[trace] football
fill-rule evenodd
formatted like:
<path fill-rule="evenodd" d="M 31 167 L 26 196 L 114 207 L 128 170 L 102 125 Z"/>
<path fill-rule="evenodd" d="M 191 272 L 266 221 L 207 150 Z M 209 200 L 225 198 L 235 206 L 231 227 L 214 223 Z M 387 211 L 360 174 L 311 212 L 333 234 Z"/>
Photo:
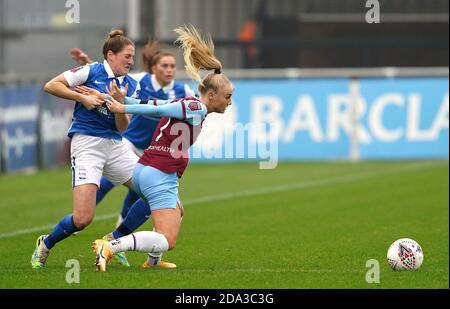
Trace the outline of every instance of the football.
<path fill-rule="evenodd" d="M 388 250 L 387 255 L 387 260 L 390 266 L 394 271 L 411 270 L 418 270 L 423 263 L 424 255 L 421 246 L 414 240 L 407 238 L 403 238 L 397 240 L 392 243 Z"/>

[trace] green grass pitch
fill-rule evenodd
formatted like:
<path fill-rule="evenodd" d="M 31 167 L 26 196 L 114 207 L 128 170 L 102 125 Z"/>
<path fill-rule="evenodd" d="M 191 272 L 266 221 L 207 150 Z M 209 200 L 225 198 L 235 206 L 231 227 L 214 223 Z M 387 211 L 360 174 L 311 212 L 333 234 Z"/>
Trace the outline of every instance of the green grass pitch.
<path fill-rule="evenodd" d="M 327 162 L 306 163 L 284 162 L 273 170 L 259 170 L 257 163 L 225 164 L 192 164 L 180 183 L 180 192 L 186 211 L 176 249 L 165 254 L 165 259 L 178 264 L 177 270 L 145 270 L 138 267 L 146 258 L 144 253 L 129 253 L 130 269 L 111 264 L 105 273 L 98 273 L 95 269 L 91 242 L 112 230 L 125 193 L 125 188 L 117 188 L 107 196 L 97 211 L 96 219 L 87 229 L 57 245 L 52 251 L 45 270 L 37 272 L 32 270 L 29 262 L 37 236 L 49 232 L 54 224 L 71 210 L 71 176 L 69 167 L 27 175 L 0 176 L 0 288 L 347 288 L 449 288 L 449 213 L 448 186 L 449 172 L 448 161 L 386 161 L 357 163 Z M 386 261 L 386 250 L 394 240 L 405 237 L 413 238 L 423 246 L 425 262 L 417 272 L 392 272 Z M 70 284 L 66 282 L 66 262 L 69 258 L 80 262 L 80 283 Z M 380 283 L 366 283 L 366 273 L 371 269 L 365 265 L 369 259 L 378 259 L 380 267 Z M 151 229 L 151 223 L 146 223 L 141 229 Z"/>

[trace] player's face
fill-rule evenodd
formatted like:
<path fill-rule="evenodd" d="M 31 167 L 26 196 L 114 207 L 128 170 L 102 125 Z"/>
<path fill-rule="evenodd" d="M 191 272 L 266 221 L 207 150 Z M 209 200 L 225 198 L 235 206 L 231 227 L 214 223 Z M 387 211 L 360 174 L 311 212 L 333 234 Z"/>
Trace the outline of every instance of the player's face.
<path fill-rule="evenodd" d="M 163 56 L 152 68 L 153 73 L 160 84 L 163 87 L 167 85 L 173 81 L 175 77 L 176 69 L 176 65 L 175 58 L 171 56 Z"/>
<path fill-rule="evenodd" d="M 115 76 L 120 76 L 127 75 L 134 63 L 135 48 L 131 45 L 126 45 L 121 51 L 115 54 L 110 51 L 108 54 L 108 62 Z"/>
<path fill-rule="evenodd" d="M 233 85 L 230 83 L 228 84 L 227 84 L 216 92 L 214 94 L 212 102 L 213 107 L 215 112 L 220 113 L 224 113 L 227 107 L 232 104 L 232 100 L 231 100 L 234 89 Z"/>

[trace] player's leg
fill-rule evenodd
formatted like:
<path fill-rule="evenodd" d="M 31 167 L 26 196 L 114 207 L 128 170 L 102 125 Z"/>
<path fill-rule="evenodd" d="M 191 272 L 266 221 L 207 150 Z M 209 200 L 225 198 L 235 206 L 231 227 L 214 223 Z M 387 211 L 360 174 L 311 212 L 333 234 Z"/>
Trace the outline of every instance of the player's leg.
<path fill-rule="evenodd" d="M 116 228 L 119 227 L 122 222 L 127 215 L 129 210 L 134 204 L 135 202 L 139 200 L 139 195 L 133 189 L 129 189 L 123 201 L 122 209 L 120 215 L 119 213 L 118 219 L 116 223 Z M 140 157 L 143 155 L 144 151 L 143 149 L 138 148 L 130 141 L 126 138 L 121 139 L 125 145 L 137 156 Z"/>
<path fill-rule="evenodd" d="M 143 199 L 139 199 L 132 207 L 129 212 L 125 219 L 116 229 L 112 234 L 114 239 L 118 239 L 119 238 L 130 234 L 146 222 L 151 214 L 151 210 L 149 204 L 143 201 Z M 147 268 L 152 267 L 156 265 L 162 268 L 170 269 L 177 268 L 175 264 L 162 260 L 160 254 L 156 255 L 149 253 L 148 258 L 140 267 Z M 180 211 L 180 223 L 182 218 L 183 209 L 180 202 L 176 204 Z"/>
<path fill-rule="evenodd" d="M 158 209 L 153 211 L 152 218 L 155 227 L 155 231 L 136 232 L 109 242 L 109 248 L 114 253 L 124 251 L 131 251 L 148 252 L 156 254 L 161 254 L 166 251 L 173 249 L 175 246 L 179 231 L 180 225 L 180 208 L 169 208 L 167 209 Z"/>
<path fill-rule="evenodd" d="M 123 220 L 127 215 L 130 209 L 139 199 L 139 198 L 138 194 L 134 191 L 130 189 L 129 189 L 123 201 L 123 203 L 121 213 L 118 219 L 116 227 L 117 227 L 121 224 Z"/>
<path fill-rule="evenodd" d="M 103 199 L 109 191 L 111 191 L 115 186 L 105 177 L 103 175 L 100 181 L 100 185 L 97 191 L 96 192 L 96 205 L 98 206 L 99 204 Z M 79 233 L 77 232 L 75 232 L 71 235 L 75 235 L 74 236 Z"/>
<path fill-rule="evenodd" d="M 149 251 L 147 259 L 141 266 L 143 268 L 149 268 L 158 267 L 166 269 L 172 269 L 176 268 L 176 264 L 172 263 L 162 260 L 162 252 L 161 254 L 157 254 L 151 253 Z M 177 228 L 175 229 L 171 229 L 171 230 L 173 234 L 176 230 L 176 235 L 174 239 L 174 242 L 176 242 L 176 241 L 180 227 L 181 222 L 183 217 L 184 211 L 182 204 L 179 200 L 177 203 L 177 209 L 179 213 L 179 224 Z M 153 231 L 158 231 L 155 224 Z M 175 245 L 175 243 L 172 244 L 174 245 L 169 249 L 172 249 Z"/>
<path fill-rule="evenodd" d="M 112 234 L 113 234 L 114 238 L 118 238 L 130 234 L 144 224 L 148 219 L 150 217 L 151 211 L 149 204 L 145 201 L 139 198 L 132 206 L 129 211 L 127 215 L 121 223 Z"/>
<path fill-rule="evenodd" d="M 102 177 L 100 182 L 100 186 L 97 192 L 96 193 L 96 203 L 97 205 L 101 202 L 108 192 L 112 190 L 114 187 L 114 186 L 106 177 Z"/>
<path fill-rule="evenodd" d="M 40 268 L 44 267 L 50 251 L 57 243 L 63 240 L 77 231 L 84 229 L 93 219 L 95 212 L 95 208 L 96 192 L 99 185 L 103 167 L 106 157 L 104 154 L 104 139 L 85 135 L 77 134 L 73 137 L 71 144 L 71 153 L 73 196 L 73 213 L 66 216 L 58 223 L 49 235 L 41 235 L 36 242 L 36 247 L 31 259 L 32 268 Z"/>
<path fill-rule="evenodd" d="M 86 184 L 78 186 L 73 189 L 73 213 L 66 216 L 59 222 L 49 235 L 46 236 L 43 240 L 43 244 L 47 250 L 52 249 L 56 244 L 78 231 L 82 230 L 91 223 L 95 213 L 95 195 L 98 187 L 94 184 Z"/>
<path fill-rule="evenodd" d="M 131 179 L 133 172 L 135 166 L 138 160 L 138 158 L 123 142 L 119 141 L 114 141 L 110 150 L 107 163 L 105 165 L 104 171 L 104 175 L 115 185 L 123 184 L 134 190 Z M 128 261 L 124 252 L 120 252 L 114 256 L 116 261 L 120 264 L 124 266 L 130 266 Z M 102 238 L 107 241 L 115 239 L 111 232 Z"/>
<path fill-rule="evenodd" d="M 128 213 L 121 224 L 111 233 L 115 239 L 120 237 L 125 236 L 130 234 L 146 222 L 150 215 L 151 211 L 150 207 L 146 199 L 142 194 L 141 189 L 139 182 L 133 180 L 139 179 L 145 167 L 144 165 L 137 163 L 135 167 L 133 172 L 133 176 L 131 181 L 127 181 L 124 185 L 128 187 L 129 189 L 133 188 L 137 192 L 136 194 L 141 197 L 133 204 Z"/>
<path fill-rule="evenodd" d="M 145 196 L 143 196 L 139 182 L 133 181 L 133 186 L 141 198 L 133 204 L 127 215 L 123 221 L 112 234 L 112 239 L 116 239 L 130 234 L 144 224 L 148 219 L 151 214 L 151 210 Z M 172 263 L 161 260 L 162 253 L 155 256 L 149 253 L 147 261 L 141 267 L 146 268 L 156 266 L 161 268 L 170 269 L 176 268 L 176 265 Z M 138 163 L 135 168 L 132 180 L 140 179 L 140 173 L 144 170 L 144 166 Z M 154 175 L 145 174 L 142 179 L 156 179 Z M 128 182 L 127 185 L 131 185 Z"/>
<path fill-rule="evenodd" d="M 138 163 L 135 168 L 133 175 L 132 182 L 133 186 L 140 198 L 136 203 L 134 203 L 123 223 L 113 232 L 115 238 L 117 238 L 130 234 L 142 225 L 147 220 L 151 213 L 151 209 L 176 208 L 178 197 L 178 179 L 175 173 L 169 174 L 163 172 L 153 167 L 143 165 Z"/>
<path fill-rule="evenodd" d="M 44 240 L 45 245 L 48 250 L 52 249 L 57 243 L 70 236 L 73 232 L 81 230 L 90 224 L 95 214 L 95 194 L 97 190 L 97 185 L 93 184 L 86 184 L 75 187 L 73 190 L 73 213 L 66 216 L 62 219 L 54 229 Z"/>
<path fill-rule="evenodd" d="M 98 271 L 105 271 L 107 262 L 116 254 L 119 252 L 131 251 L 146 252 L 160 257 L 164 252 L 174 248 L 179 231 L 181 217 L 179 208 L 174 208 L 172 209 L 162 209 L 154 210 L 153 213 L 152 218 L 154 222 L 156 231 L 143 231 L 134 233 L 111 241 L 97 240 L 93 243 L 93 248 L 96 253 L 96 263 Z"/>
<path fill-rule="evenodd" d="M 178 198 L 178 179 L 176 173 L 168 174 L 151 167 L 137 164 L 133 177 L 133 182 L 138 193 L 143 197 L 150 202 L 152 210 L 160 210 L 154 222 L 156 231 L 150 232 L 148 236 L 161 244 L 163 237 L 167 243 L 167 249 L 163 250 L 149 250 L 148 252 L 154 256 L 155 262 L 153 265 L 160 266 L 161 257 L 163 252 L 169 250 L 169 243 L 173 247 L 175 243 L 179 228 L 181 215 L 181 209 L 176 207 Z M 97 254 L 97 265 L 99 270 L 105 269 L 105 259 L 102 260 L 102 253 L 100 249 L 108 248 L 107 250 L 114 253 L 119 252 L 121 248 L 128 250 L 142 251 L 146 248 L 145 240 L 143 245 L 133 246 L 131 245 L 136 239 L 136 233 L 120 238 L 120 241 L 111 241 L 103 246 L 101 241 L 97 241 L 93 244 Z M 134 204 L 127 216 L 133 215 L 135 209 Z M 169 239 L 164 235 L 159 233 L 158 226 L 164 231 Z M 163 218 L 167 212 L 169 218 Z M 177 221 L 174 227 L 171 221 Z M 177 266 L 172 263 L 173 267 L 166 268 L 173 268 Z M 115 230 L 116 236 L 118 231 Z M 145 235 L 143 239 L 147 239 Z"/>
<path fill-rule="evenodd" d="M 119 238 L 130 234 L 141 226 L 147 221 L 151 214 L 151 210 L 148 202 L 144 201 L 146 197 L 142 197 L 132 206 L 128 214 L 120 225 L 116 229 L 112 234 L 114 239 L 118 239 Z M 140 267 L 146 268 L 150 268 L 156 266 L 161 268 L 170 269 L 176 268 L 176 264 L 165 261 L 161 259 L 162 254 L 155 255 L 149 252 L 147 260 Z M 139 163 L 135 170 L 141 171 L 143 167 Z M 180 216 L 182 216 L 182 208 L 181 203 L 177 204 L 180 209 Z M 138 192 L 140 192 L 139 185 L 136 184 L 135 187 Z M 133 178 L 134 179 L 138 178 L 138 174 L 137 172 Z"/>
<path fill-rule="evenodd" d="M 152 167 L 146 167 L 141 175 L 140 183 L 142 194 L 150 202 L 151 210 L 168 209 L 178 209 L 181 211 L 182 208 L 177 208 L 179 199 L 178 194 L 178 177 L 176 173 L 168 174 Z M 158 267 L 168 269 L 176 268 L 175 264 L 162 260 L 162 253 L 157 253 L 149 252 L 147 259 L 141 266 L 144 268 Z M 157 228 L 154 220 L 154 232 L 160 232 Z"/>

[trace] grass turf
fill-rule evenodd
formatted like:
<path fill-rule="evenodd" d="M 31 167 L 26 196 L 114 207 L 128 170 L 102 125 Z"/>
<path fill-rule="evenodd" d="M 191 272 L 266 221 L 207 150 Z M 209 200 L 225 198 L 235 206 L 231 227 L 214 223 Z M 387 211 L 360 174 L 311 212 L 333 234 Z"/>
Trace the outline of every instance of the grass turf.
<path fill-rule="evenodd" d="M 0 288 L 346 288 L 449 288 L 449 240 L 448 161 L 397 161 L 352 163 L 331 162 L 301 163 L 291 162 L 281 163 L 275 170 L 259 170 L 257 164 L 192 164 L 180 183 L 180 192 L 186 211 L 176 249 L 165 254 L 165 259 L 178 264 L 177 270 L 145 270 L 138 267 L 146 258 L 144 253 L 129 253 L 130 269 L 111 264 L 104 274 L 95 271 L 91 242 L 110 231 L 114 225 L 125 193 L 125 188 L 116 188 L 105 199 L 97 211 L 97 218 L 87 229 L 57 245 L 52 251 L 45 270 L 36 272 L 32 270 L 29 262 L 37 236 L 50 232 L 52 226 L 71 210 L 70 168 L 64 168 L 27 175 L 0 176 L 0 210 L 1 216 L 0 237 Z M 414 238 L 422 245 L 425 257 L 421 270 L 414 272 L 392 272 L 386 261 L 387 248 L 394 240 L 404 237 Z M 380 262 L 380 284 L 366 283 L 366 262 L 371 258 Z M 80 284 L 66 283 L 66 261 L 75 258 L 80 264 Z M 141 229 L 151 229 L 151 223 L 146 223 Z"/>

